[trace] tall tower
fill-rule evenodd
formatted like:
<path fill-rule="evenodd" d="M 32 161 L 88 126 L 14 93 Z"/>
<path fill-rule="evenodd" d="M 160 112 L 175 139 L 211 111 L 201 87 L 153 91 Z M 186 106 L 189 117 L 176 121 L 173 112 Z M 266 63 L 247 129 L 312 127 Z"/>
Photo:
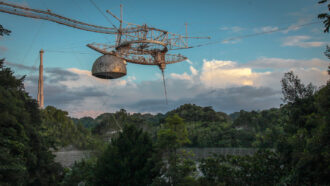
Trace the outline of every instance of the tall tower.
<path fill-rule="evenodd" d="M 38 89 L 38 93 L 37 100 L 40 108 L 43 108 L 44 107 L 44 103 L 43 86 L 43 54 L 44 52 L 42 48 L 40 51 L 40 61 L 39 72 Z"/>

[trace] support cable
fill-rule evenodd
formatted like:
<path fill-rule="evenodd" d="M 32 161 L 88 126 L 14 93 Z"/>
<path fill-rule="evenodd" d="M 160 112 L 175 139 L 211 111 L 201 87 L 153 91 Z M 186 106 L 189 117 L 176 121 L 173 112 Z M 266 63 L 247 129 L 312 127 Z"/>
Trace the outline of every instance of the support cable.
<path fill-rule="evenodd" d="M 112 22 L 102 11 L 96 4 L 93 0 L 89 0 L 93 5 L 103 16 L 118 32 L 118 29 Z"/>
<path fill-rule="evenodd" d="M 121 126 L 119 124 L 117 120 L 114 115 L 116 113 L 109 113 L 112 118 L 113 118 L 114 122 L 117 126 L 118 127 L 120 132 L 122 132 L 123 131 Z M 83 66 L 81 62 L 81 60 L 79 60 L 76 54 L 79 54 L 79 52 L 74 51 L 70 52 L 73 53 L 76 59 L 76 60 L 82 69 L 83 67 Z M 108 100 L 109 102 L 109 97 L 107 98 L 102 97 L 101 99 L 103 100 L 103 107 Z M 108 117 L 107 119 L 107 123 L 109 126 L 110 122 L 110 117 Z M 92 85 L 93 83 L 91 80 L 91 79 L 88 78 L 88 80 Z M 108 74 L 106 74 L 106 75 L 108 79 Z M 112 90 L 113 92 L 113 89 Z M 110 94 L 111 96 L 111 93 Z"/>
<path fill-rule="evenodd" d="M 173 50 L 178 50 L 185 49 L 196 48 L 205 46 L 210 45 L 212 45 L 225 42 L 242 39 L 251 37 L 255 37 L 256 36 L 268 34 L 276 32 L 283 31 L 287 30 L 291 28 L 297 28 L 311 25 L 319 23 L 321 23 L 321 21 L 313 21 L 315 22 L 311 22 L 294 26 L 290 26 L 284 27 L 278 29 L 267 31 L 250 34 L 243 35 L 235 37 L 233 37 L 226 39 L 210 42 L 200 44 L 192 46 L 186 47 L 187 48 L 182 48 L 170 49 Z"/>
<path fill-rule="evenodd" d="M 163 81 L 164 91 L 166 103 L 168 106 L 168 102 L 167 93 L 166 86 L 164 74 L 164 70 L 162 68 L 161 72 L 162 70 L 162 75 Z"/>
<path fill-rule="evenodd" d="M 77 51 L 69 51 L 55 50 L 51 50 L 45 49 L 44 51 L 55 53 L 63 53 L 78 54 L 93 54 L 89 52 Z"/>

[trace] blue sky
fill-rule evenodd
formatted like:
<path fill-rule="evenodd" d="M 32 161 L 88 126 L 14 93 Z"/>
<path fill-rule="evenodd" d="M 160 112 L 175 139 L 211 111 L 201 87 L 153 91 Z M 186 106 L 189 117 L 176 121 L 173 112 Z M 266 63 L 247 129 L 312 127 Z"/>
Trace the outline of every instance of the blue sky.
<path fill-rule="evenodd" d="M 86 115 L 94 116 L 100 113 L 124 108 L 131 112 L 164 112 L 184 103 L 194 103 L 204 106 L 212 106 L 217 110 L 229 113 L 242 109 L 255 110 L 280 106 L 280 80 L 284 72 L 294 70 L 305 83 L 311 82 L 319 86 L 325 83 L 328 77 L 325 71 L 329 62 L 323 53 L 329 41 L 329 34 L 324 34 L 322 22 L 316 18 L 318 14 L 327 11 L 325 5 L 320 5 L 314 0 L 267 1 L 263 0 L 233 0 L 149 1 L 124 0 L 118 1 L 93 0 L 104 13 L 107 8 L 119 16 L 120 4 L 124 6 L 124 19 L 129 22 L 148 25 L 175 33 L 185 34 L 185 23 L 188 23 L 188 35 L 193 36 L 210 36 L 212 40 L 189 40 L 191 45 L 211 42 L 215 44 L 178 51 L 189 58 L 189 61 L 167 66 L 166 73 L 169 96 L 169 105 L 165 105 L 159 69 L 155 67 L 127 64 L 128 75 L 122 79 L 106 81 L 95 79 L 88 74 L 94 61 L 100 54 L 88 48 L 86 44 L 94 42 L 105 43 L 114 42 L 115 36 L 89 32 L 60 25 L 55 23 L 0 13 L 1 25 L 12 31 L 11 35 L 0 38 L 0 56 L 4 57 L 17 74 L 28 74 L 26 88 L 34 98 L 36 94 L 36 71 L 23 68 L 19 64 L 29 67 L 38 66 L 38 52 L 42 47 L 45 51 L 44 57 L 45 77 L 45 103 L 67 110 L 72 116 L 79 117 Z M 92 24 L 112 27 L 111 25 L 92 4 L 89 0 L 15 0 L 6 2 L 15 3 L 37 9 L 48 9 L 58 14 Z M 258 34 L 270 31 L 276 31 L 268 34 Z M 257 34 L 248 38 L 243 36 Z M 238 39 L 225 42 L 231 38 Z M 115 23 L 115 19 L 108 17 Z"/>

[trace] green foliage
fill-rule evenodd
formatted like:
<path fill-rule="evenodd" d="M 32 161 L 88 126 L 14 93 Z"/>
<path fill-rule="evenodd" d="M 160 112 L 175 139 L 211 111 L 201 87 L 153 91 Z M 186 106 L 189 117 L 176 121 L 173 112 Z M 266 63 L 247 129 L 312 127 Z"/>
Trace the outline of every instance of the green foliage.
<path fill-rule="evenodd" d="M 185 120 L 185 122 L 203 121 L 210 122 L 208 121 L 219 122 L 226 122 L 230 120 L 230 117 L 226 114 L 222 112 L 216 112 L 211 108 L 213 107 L 201 107 L 194 104 L 185 104 L 183 105 L 182 105 L 178 108 L 167 113 L 166 115 L 169 116 L 176 114 Z"/>
<path fill-rule="evenodd" d="M 25 91 L 24 89 L 23 82 L 24 77 L 20 79 L 15 78 L 12 71 L 2 65 L 4 60 L 0 60 L 0 129 L 0 185 L 56 185 L 56 180 L 60 178 L 61 170 L 60 164 L 54 163 L 54 157 L 48 149 L 53 146 L 49 141 L 44 139 L 41 134 L 43 130 L 41 126 L 41 121 L 40 114 L 36 100 L 31 99 Z"/>
<path fill-rule="evenodd" d="M 68 169 L 61 184 L 63 186 L 68 186 L 77 185 L 82 182 L 87 186 L 89 185 L 93 185 L 94 179 L 94 173 L 96 165 L 97 159 L 95 158 L 85 160 L 85 159 L 77 163 L 78 162 L 75 162 L 70 171 Z"/>
<path fill-rule="evenodd" d="M 324 54 L 328 59 L 330 59 L 330 48 L 327 44 L 326 51 L 325 50 Z M 328 73 L 330 76 L 330 64 L 328 67 Z"/>
<path fill-rule="evenodd" d="M 11 31 L 7 29 L 5 29 L 0 23 L 0 36 L 6 35 L 10 35 Z"/>
<path fill-rule="evenodd" d="M 166 119 L 165 130 L 169 130 L 174 133 L 175 137 L 175 144 L 177 144 L 176 148 L 177 147 L 180 147 L 185 144 L 190 142 L 188 138 L 188 133 L 186 127 L 182 118 L 181 118 L 176 114 L 172 116 L 167 118 Z"/>
<path fill-rule="evenodd" d="M 330 170 L 329 162 L 330 152 L 330 125 L 330 83 L 316 92 L 314 86 L 311 85 L 305 86 L 292 72 L 286 73 L 282 81 L 284 100 L 288 102 L 279 109 L 272 109 L 259 112 L 254 111 L 250 112 L 241 111 L 238 116 L 234 121 L 233 126 L 240 131 L 251 131 L 255 137 L 255 141 L 251 144 L 255 147 L 264 148 L 274 148 L 278 151 L 273 158 L 267 160 L 266 156 L 258 154 L 252 158 L 234 157 L 220 157 L 203 160 L 200 167 L 204 175 L 201 179 L 202 185 L 273 185 L 277 184 L 286 185 L 325 185 L 329 184 L 328 177 Z"/>
<path fill-rule="evenodd" d="M 73 120 L 68 117 L 68 113 L 51 106 L 47 106 L 46 108 L 41 111 L 42 115 L 42 125 L 44 129 L 43 135 L 47 138 L 49 138 L 55 141 L 55 146 L 60 147 L 64 147 L 70 145 L 72 145 L 79 149 L 96 149 L 102 147 L 102 141 L 95 136 L 92 136 L 91 132 L 87 129 L 81 124 L 74 124 Z"/>
<path fill-rule="evenodd" d="M 98 124 L 93 118 L 89 117 L 84 117 L 79 119 L 73 118 L 71 119 L 73 120 L 75 124 L 79 125 L 80 124 L 86 128 L 92 128 Z"/>
<path fill-rule="evenodd" d="M 241 144 L 240 142 L 244 143 L 252 140 L 244 141 L 239 141 L 242 139 L 248 139 L 254 136 L 250 136 L 248 131 L 239 131 L 232 127 L 230 123 L 225 123 L 213 122 L 209 121 L 211 122 L 207 122 L 187 123 L 188 127 L 189 138 L 192 143 L 187 145 L 190 147 L 230 147 L 235 146 L 233 147 L 238 147 L 246 144 Z M 239 140 L 237 137 L 241 137 Z"/>
<path fill-rule="evenodd" d="M 322 13 L 318 15 L 319 20 L 320 19 L 324 19 L 323 24 L 324 22 L 325 29 L 324 27 L 324 32 L 329 32 L 330 22 L 330 14 L 328 13 Z M 322 0 L 317 3 L 322 4 L 327 2 L 330 0 Z M 330 4 L 329 2 L 327 6 L 329 11 L 330 11 Z"/>
<path fill-rule="evenodd" d="M 159 165 L 161 161 L 161 157 L 157 155 L 151 139 L 149 135 L 141 130 L 132 125 L 125 125 L 122 132 L 120 133 L 118 138 L 113 139 L 104 153 L 98 160 L 95 172 L 95 185 L 149 185 L 155 177 L 159 175 Z"/>
<path fill-rule="evenodd" d="M 280 159 L 279 154 L 269 151 L 258 151 L 255 155 L 251 156 L 230 156 L 216 155 L 202 160 L 199 167 L 201 171 L 204 176 L 199 179 L 201 185 L 211 185 L 209 186 L 218 185 L 276 185 L 276 183 L 280 183 L 280 180 L 283 175 L 284 171 L 283 172 L 284 167 L 278 163 Z"/>
<path fill-rule="evenodd" d="M 283 130 L 282 126 L 287 117 L 284 109 L 277 109 L 273 108 L 268 110 L 260 111 L 253 111 L 249 112 L 242 110 L 239 112 L 235 113 L 235 119 L 232 124 L 232 121 L 220 122 L 212 122 L 211 120 L 202 122 L 193 122 L 187 123 L 187 126 L 190 142 L 192 143 L 187 146 L 194 147 L 248 147 L 267 148 L 271 148 L 275 147 L 277 141 L 277 137 Z"/>
<path fill-rule="evenodd" d="M 185 124 L 182 118 L 181 118 L 176 114 L 173 115 L 166 118 L 166 122 L 163 126 L 158 132 L 157 137 L 157 144 L 159 148 L 163 149 L 163 152 L 165 152 L 171 156 L 173 152 L 174 152 L 185 144 L 190 143 L 190 141 L 188 137 L 188 132 Z"/>
<path fill-rule="evenodd" d="M 330 47 L 327 45 L 326 52 L 325 50 L 324 54 L 328 59 L 330 59 Z"/>
<path fill-rule="evenodd" d="M 297 75 L 296 77 L 292 71 L 289 72 L 285 73 L 284 76 L 281 81 L 282 85 L 282 91 L 284 98 L 284 102 L 292 103 L 305 98 L 310 97 L 315 93 L 315 89 L 317 89 L 311 84 L 310 84 L 306 86 L 302 83 L 298 77 Z"/>
<path fill-rule="evenodd" d="M 283 163 L 290 167 L 284 180 L 286 183 L 299 185 L 324 184 L 329 184 L 328 177 L 330 170 L 329 164 L 330 144 L 329 145 L 330 137 L 329 138 L 330 131 L 329 122 L 330 124 L 330 95 L 330 83 L 311 96 L 298 99 L 291 104 L 285 105 L 289 110 L 289 121 L 284 127 L 285 135 L 281 136 L 280 141 L 277 148 L 281 155 Z"/>
<path fill-rule="evenodd" d="M 99 116 L 95 119 L 95 120 L 99 123 L 92 128 L 92 133 L 94 134 L 101 135 L 101 136 L 106 134 L 109 131 L 119 131 L 123 125 L 121 124 L 125 121 L 118 121 L 115 114 L 109 113 L 105 113 Z"/>
<path fill-rule="evenodd" d="M 134 125 L 153 135 L 157 134 L 156 133 L 156 126 L 159 125 L 160 120 L 163 120 L 163 116 L 162 114 L 158 114 L 154 116 L 150 114 L 142 114 L 138 113 L 130 114 L 125 111 L 127 110 L 122 109 L 121 110 L 115 113 L 106 113 L 102 114 L 99 116 L 94 120 L 97 124 L 92 128 L 92 133 L 95 134 L 102 136 L 107 136 L 109 132 L 118 131 L 125 125 Z"/>
<path fill-rule="evenodd" d="M 182 118 L 177 115 L 179 114 L 175 114 L 166 118 L 166 122 L 163 127 L 158 131 L 157 138 L 157 142 L 158 146 L 161 150 L 163 152 L 163 156 L 167 163 L 163 166 L 162 171 L 162 177 L 158 177 L 154 182 L 153 185 L 189 185 L 194 181 L 194 177 L 196 169 L 195 164 L 192 160 L 186 157 L 193 155 L 185 151 L 178 152 L 178 148 L 182 147 L 185 144 L 190 143 L 188 136 L 188 132 L 185 124 Z"/>
<path fill-rule="evenodd" d="M 277 143 L 277 138 L 284 132 L 283 129 L 284 122 L 287 121 L 287 116 L 285 108 L 279 109 L 272 108 L 272 109 L 260 111 L 250 111 L 252 112 L 240 111 L 239 113 L 239 117 L 234 121 L 233 126 L 241 132 L 237 138 L 242 147 L 270 148 L 274 148 Z M 245 132 L 246 134 L 247 132 L 245 140 L 242 138 Z M 241 143 L 244 141 L 247 142 L 245 144 Z"/>

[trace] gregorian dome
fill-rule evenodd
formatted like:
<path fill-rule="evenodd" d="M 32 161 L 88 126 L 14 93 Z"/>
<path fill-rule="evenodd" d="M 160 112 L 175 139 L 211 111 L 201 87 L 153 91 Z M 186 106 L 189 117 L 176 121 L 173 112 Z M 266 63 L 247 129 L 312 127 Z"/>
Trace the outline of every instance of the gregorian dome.
<path fill-rule="evenodd" d="M 127 74 L 126 65 L 126 61 L 116 56 L 112 55 L 104 55 L 100 57 L 94 62 L 92 69 L 92 75 L 99 78 L 106 79 L 114 79 L 119 78 L 126 75 Z"/>

